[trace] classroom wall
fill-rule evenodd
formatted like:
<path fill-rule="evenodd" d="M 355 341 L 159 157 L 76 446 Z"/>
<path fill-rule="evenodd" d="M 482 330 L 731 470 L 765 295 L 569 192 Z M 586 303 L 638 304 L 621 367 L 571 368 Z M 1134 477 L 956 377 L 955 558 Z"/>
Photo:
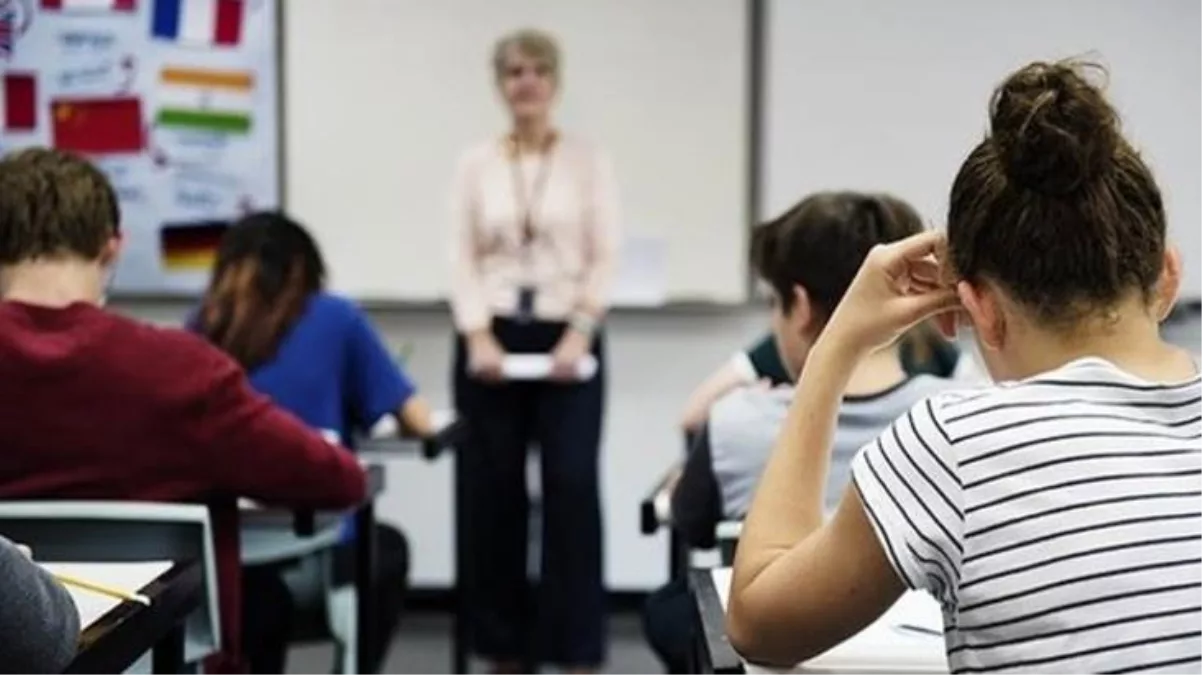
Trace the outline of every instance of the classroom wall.
<path fill-rule="evenodd" d="M 619 311 L 608 319 L 610 371 L 602 468 L 607 584 L 614 590 L 647 590 L 666 579 L 666 539 L 662 536 L 648 538 L 638 532 L 638 502 L 682 449 L 676 422 L 687 394 L 703 375 L 767 327 L 765 309 L 747 308 L 718 310 L 673 310 L 663 315 L 639 311 Z M 390 463 L 388 490 L 379 503 L 378 516 L 401 526 L 411 538 L 414 559 L 413 576 L 415 586 L 446 587 L 452 580 L 453 513 L 450 500 L 451 466 L 445 459 L 430 464 L 416 457 Z M 372 319 L 395 352 L 405 341 L 414 347 L 411 372 L 429 399 L 437 406 L 450 405 L 449 366 L 451 355 L 451 324 L 445 309 L 414 311 L 372 311 Z M 180 303 L 115 302 L 114 308 L 157 323 L 180 324 L 188 306 Z"/>

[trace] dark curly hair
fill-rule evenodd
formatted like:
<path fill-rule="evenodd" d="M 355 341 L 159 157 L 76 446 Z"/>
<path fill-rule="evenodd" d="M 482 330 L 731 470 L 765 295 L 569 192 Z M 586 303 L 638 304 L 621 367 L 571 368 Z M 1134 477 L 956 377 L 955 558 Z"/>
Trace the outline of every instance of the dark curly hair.
<path fill-rule="evenodd" d="M 953 269 L 959 277 L 973 282 L 988 278 L 1002 286 L 1046 325 L 1066 326 L 1108 308 L 1137 291 L 1148 300 L 1158 280 L 1164 260 L 1166 221 L 1161 195 L 1150 170 L 1120 131 L 1120 118 L 1091 76 L 1106 74 L 1102 66 L 1072 60 L 1053 63 L 1035 62 L 1015 71 L 994 92 L 990 105 L 991 131 L 962 164 L 952 186 L 948 216 L 948 246 Z"/>

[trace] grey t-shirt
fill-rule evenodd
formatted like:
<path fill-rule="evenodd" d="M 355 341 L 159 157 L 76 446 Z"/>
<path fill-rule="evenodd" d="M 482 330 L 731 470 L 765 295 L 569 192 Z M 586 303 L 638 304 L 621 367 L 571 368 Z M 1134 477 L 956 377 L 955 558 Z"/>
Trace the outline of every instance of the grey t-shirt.
<path fill-rule="evenodd" d="M 3 672 L 42 673 L 62 672 L 76 654 L 80 633 L 79 614 L 69 593 L 47 572 L 31 560 L 9 540 L 0 537 L 0 586 L 3 590 L 0 605 L 0 667 Z"/>
<path fill-rule="evenodd" d="M 794 386 L 788 385 L 767 389 L 751 387 L 735 390 L 718 401 L 711 410 L 709 422 L 710 446 L 714 473 L 721 493 L 723 518 L 742 519 L 746 514 L 761 474 L 765 467 L 794 394 Z M 829 512 L 836 507 L 849 481 L 851 462 L 860 448 L 871 442 L 894 421 L 917 403 L 948 386 L 948 380 L 919 374 L 883 392 L 868 396 L 850 396 L 844 398 L 840 407 L 823 507 Z"/>

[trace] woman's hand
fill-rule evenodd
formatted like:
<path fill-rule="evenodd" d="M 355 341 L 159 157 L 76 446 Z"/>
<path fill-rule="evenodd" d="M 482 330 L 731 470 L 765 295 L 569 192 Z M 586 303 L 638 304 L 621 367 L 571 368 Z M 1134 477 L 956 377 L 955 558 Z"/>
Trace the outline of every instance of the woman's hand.
<path fill-rule="evenodd" d="M 468 339 L 468 371 L 479 379 L 490 382 L 498 382 L 503 378 L 502 366 L 505 355 L 504 350 L 490 331 L 485 329 L 470 335 Z"/>
<path fill-rule="evenodd" d="M 590 345 L 590 338 L 584 334 L 572 328 L 567 328 L 552 353 L 552 367 L 550 378 L 555 381 L 562 382 L 574 382 L 579 379 L 578 370 L 579 363 L 588 352 Z"/>
<path fill-rule="evenodd" d="M 941 271 L 939 256 L 944 248 L 943 234 L 935 232 L 925 232 L 899 241 L 877 246 L 870 252 L 823 332 L 822 337 L 862 355 L 891 343 L 912 326 L 932 315 L 958 307 L 958 296 Z"/>

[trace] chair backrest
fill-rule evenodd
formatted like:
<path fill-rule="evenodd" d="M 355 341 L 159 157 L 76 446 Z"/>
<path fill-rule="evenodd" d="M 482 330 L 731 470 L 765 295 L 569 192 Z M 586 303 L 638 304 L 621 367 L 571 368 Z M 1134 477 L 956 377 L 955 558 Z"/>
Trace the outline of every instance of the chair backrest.
<path fill-rule="evenodd" d="M 151 502 L 46 500 L 0 502 L 0 533 L 12 540 L 30 546 L 39 562 L 129 562 L 198 560 L 202 565 L 205 583 L 205 600 L 194 614 L 187 618 L 185 638 L 185 661 L 196 662 L 220 648 L 217 574 L 210 514 L 205 506 Z"/>
<path fill-rule="evenodd" d="M 718 523 L 715 529 L 715 537 L 720 553 L 720 559 L 723 566 L 732 566 L 743 524 L 742 520 L 726 520 Z"/>

